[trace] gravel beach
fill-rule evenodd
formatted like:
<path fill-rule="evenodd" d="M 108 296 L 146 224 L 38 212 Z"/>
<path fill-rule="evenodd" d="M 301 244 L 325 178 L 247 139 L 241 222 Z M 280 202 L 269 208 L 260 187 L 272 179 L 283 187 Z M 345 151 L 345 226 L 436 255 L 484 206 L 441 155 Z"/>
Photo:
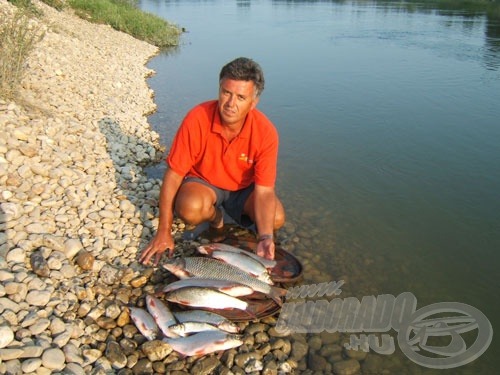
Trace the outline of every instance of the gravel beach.
<path fill-rule="evenodd" d="M 182 359 L 160 340 L 146 341 L 131 321 L 127 305 L 143 306 L 145 294 L 152 292 L 163 275 L 137 263 L 137 255 L 156 228 L 160 180 L 148 179 L 143 168 L 163 156 L 158 136 L 149 126 L 146 116 L 156 110 L 152 92 L 145 79 L 154 73 L 144 65 L 158 52 L 157 48 L 105 26 L 88 23 L 67 11 L 59 12 L 40 2 L 32 1 L 44 14 L 31 22 L 44 31 L 44 37 L 30 56 L 27 71 L 18 99 L 12 102 L 0 101 L 0 374 L 36 373 L 95 374 L 210 373 L 236 366 L 262 368 L 263 353 L 250 350 L 245 353 L 230 350 L 223 360 L 211 355 L 201 359 Z M 246 336 L 245 345 L 251 347 L 256 333 L 265 343 L 269 341 L 262 325 L 258 325 Z M 5 20 L 12 16 L 15 8 L 5 0 L 0 0 L 0 17 Z M 290 343 L 282 340 L 268 345 L 266 350 L 290 351 Z M 283 357 L 281 363 L 273 362 L 269 373 L 277 373 L 278 365 L 291 372 L 292 366 Z M 175 222 L 174 231 L 182 231 L 183 223 Z"/>
<path fill-rule="evenodd" d="M 147 115 L 155 111 L 154 94 L 147 84 L 147 77 L 154 74 L 145 64 L 159 52 L 157 48 L 104 25 L 92 24 L 75 16 L 69 10 L 60 12 L 34 0 L 43 15 L 31 21 L 45 32 L 28 61 L 27 71 L 17 101 L 0 101 L 0 374 L 276 374 L 296 373 L 311 374 L 339 374 L 380 373 L 379 357 L 344 349 L 341 334 L 324 332 L 309 336 L 302 334 L 287 335 L 275 329 L 277 316 L 239 324 L 243 334 L 244 345 L 217 355 L 181 358 L 168 344 L 159 340 L 146 341 L 131 321 L 128 306 L 144 307 L 144 297 L 162 284 L 168 272 L 140 265 L 136 257 L 157 228 L 160 180 L 149 178 L 144 171 L 145 167 L 160 160 L 165 153 L 158 137 L 148 124 Z M 173 229 L 181 255 L 192 255 L 199 243 L 181 240 L 185 224 L 176 220 Z M 287 224 L 281 236 L 289 239 L 289 250 L 301 249 L 294 225 Z M 313 264 L 317 259 L 312 255 L 310 262 L 304 258 L 304 269 L 310 281 L 320 282 L 322 275 Z M 11 17 L 15 8 L 5 0 L 0 0 L 0 21 Z"/>

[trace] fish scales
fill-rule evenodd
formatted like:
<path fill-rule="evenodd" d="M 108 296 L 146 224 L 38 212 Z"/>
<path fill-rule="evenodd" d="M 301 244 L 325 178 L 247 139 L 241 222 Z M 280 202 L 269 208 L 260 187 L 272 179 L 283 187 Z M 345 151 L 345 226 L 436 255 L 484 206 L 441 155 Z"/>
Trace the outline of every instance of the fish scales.
<path fill-rule="evenodd" d="M 163 267 L 181 278 L 192 277 L 199 277 L 234 281 L 249 286 L 254 290 L 265 294 L 274 300 L 277 304 L 282 305 L 280 297 L 286 295 L 286 289 L 274 287 L 264 282 L 257 279 L 235 266 L 231 265 L 219 260 L 203 257 L 189 257 L 183 258 L 170 259 L 163 264 Z"/>
<path fill-rule="evenodd" d="M 275 267 L 277 263 L 275 259 L 269 259 L 259 256 L 253 252 L 244 250 L 240 248 L 223 243 L 209 243 L 211 244 L 201 245 L 196 248 L 200 253 L 210 255 L 214 251 L 218 251 L 216 250 L 242 254 L 260 262 L 265 267 L 269 269 Z"/>
<path fill-rule="evenodd" d="M 146 305 L 147 309 L 162 332 L 168 337 L 175 337 L 169 329 L 170 326 L 177 323 L 177 322 L 173 314 L 165 303 L 158 298 L 152 295 L 146 295 Z"/>
<path fill-rule="evenodd" d="M 238 282 L 249 286 L 255 290 L 267 294 L 271 292 L 270 285 L 251 276 L 237 267 L 233 265 L 214 259 L 199 257 L 189 257 L 184 259 L 185 261 L 187 271 L 199 277 L 211 277 L 215 279 L 229 280 Z"/>
<path fill-rule="evenodd" d="M 129 307 L 130 313 L 131 318 L 134 323 L 144 337 L 145 336 L 148 340 L 153 340 L 158 337 L 159 329 L 154 319 L 147 311 L 140 308 L 134 307 Z"/>
<path fill-rule="evenodd" d="M 186 323 L 181 323 L 170 326 L 169 329 L 176 334 L 180 336 L 185 336 L 190 333 L 197 332 L 211 331 L 220 329 L 214 325 L 208 323 L 202 322 L 184 322 Z"/>
<path fill-rule="evenodd" d="M 171 283 L 165 286 L 162 290 L 165 294 L 174 290 L 186 287 L 205 287 L 218 290 L 219 291 L 229 295 L 235 297 L 245 296 L 253 293 L 254 291 L 252 288 L 246 285 L 232 281 L 225 280 L 219 279 L 214 279 L 200 278 L 196 277 L 194 278 L 190 278 L 178 280 Z"/>
<path fill-rule="evenodd" d="M 198 307 L 209 307 L 219 309 L 223 309 L 234 308 L 242 310 L 246 310 L 248 307 L 248 303 L 235 297 L 233 297 L 221 292 L 207 288 L 201 287 L 184 287 L 186 288 L 177 289 L 168 293 L 165 298 L 169 301 L 179 303 L 183 305 Z"/>
<path fill-rule="evenodd" d="M 268 284 L 273 284 L 270 276 L 266 268 L 261 263 L 254 259 L 246 255 L 239 253 L 223 251 L 217 250 L 212 253 L 212 258 L 218 259 L 235 266 L 250 274 L 254 276 L 258 279 L 267 283 Z"/>
<path fill-rule="evenodd" d="M 180 311 L 174 313 L 175 317 L 179 323 L 194 322 L 204 323 L 211 324 L 216 326 L 220 329 L 228 332 L 235 333 L 240 331 L 239 327 L 234 323 L 228 319 L 223 316 L 216 313 L 203 310 L 198 310 L 194 310 Z"/>
<path fill-rule="evenodd" d="M 242 345 L 243 342 L 241 336 L 221 331 L 203 331 L 186 337 L 170 339 L 171 338 L 164 338 L 163 341 L 168 342 L 175 351 L 186 356 L 199 356 L 211 353 L 217 351 L 229 349 Z"/>

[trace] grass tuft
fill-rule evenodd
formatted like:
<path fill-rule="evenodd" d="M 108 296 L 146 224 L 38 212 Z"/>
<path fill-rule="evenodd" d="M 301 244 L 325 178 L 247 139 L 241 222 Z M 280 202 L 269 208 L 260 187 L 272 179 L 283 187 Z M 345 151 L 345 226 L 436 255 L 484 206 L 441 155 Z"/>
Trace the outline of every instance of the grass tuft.
<path fill-rule="evenodd" d="M 18 8 L 11 19 L 4 19 L 0 24 L 0 50 L 2 51 L 0 55 L 0 97 L 7 99 L 12 99 L 15 95 L 17 89 L 21 82 L 26 70 L 26 62 L 29 55 L 34 48 L 36 44 L 43 36 L 39 27 L 30 22 L 28 11 L 23 8 Z"/>

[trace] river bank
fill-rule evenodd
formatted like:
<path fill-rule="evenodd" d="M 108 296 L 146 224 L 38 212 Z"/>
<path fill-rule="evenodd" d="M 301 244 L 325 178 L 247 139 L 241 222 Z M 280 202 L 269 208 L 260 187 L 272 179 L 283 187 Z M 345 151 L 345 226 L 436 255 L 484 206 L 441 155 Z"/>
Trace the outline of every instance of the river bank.
<path fill-rule="evenodd" d="M 157 48 L 105 26 L 88 23 L 66 11 L 59 12 L 40 2 L 34 2 L 44 15 L 31 21 L 44 30 L 45 35 L 29 58 L 27 72 L 17 102 L 0 101 L 0 283 L 0 373 L 49 373 L 63 370 L 67 373 L 87 373 L 120 368 L 102 356 L 110 330 L 125 327 L 129 321 L 115 302 L 106 306 L 119 314 L 102 311 L 102 302 L 117 286 L 128 289 L 121 297 L 123 303 L 128 303 L 134 289 L 145 285 L 144 270 L 135 260 L 142 240 L 154 232 L 159 182 L 145 177 L 141 167 L 162 155 L 157 134 L 150 130 L 146 115 L 155 110 L 152 91 L 148 88 L 145 78 L 154 72 L 145 67 L 146 62 L 158 52 Z M 0 0 L 1 19 L 12 16 L 15 8 L 5 0 Z M 122 320 L 119 325 L 102 322 L 120 315 Z M 97 342 L 104 345 L 102 352 L 88 345 Z"/>
<path fill-rule="evenodd" d="M 226 351 L 223 356 L 207 356 L 200 358 L 182 358 L 160 340 L 146 341 L 131 321 L 126 305 L 144 306 L 144 296 L 163 282 L 166 273 L 138 264 L 137 255 L 156 230 L 160 180 L 146 177 L 143 167 L 159 159 L 163 154 L 158 135 L 148 126 L 147 115 L 155 110 L 153 94 L 145 79 L 154 72 L 144 66 L 158 52 L 157 48 L 103 25 L 90 24 L 66 11 L 59 12 L 37 1 L 33 1 L 43 12 L 43 17 L 33 21 L 43 28 L 46 34 L 28 60 L 28 70 L 17 101 L 0 103 L 0 374 L 47 374 L 56 373 L 79 374 L 168 374 L 319 373 L 354 374 L 362 368 L 368 374 L 396 364 L 381 365 L 379 356 L 345 349 L 341 342 L 347 338 L 337 332 L 305 336 L 300 334 L 281 337 L 274 328 L 276 316 L 251 323 L 239 323 L 245 342 L 240 348 Z M 174 226 L 180 251 L 187 255 L 196 245 L 194 241 L 179 241 L 185 226 L 177 221 Z M 0 16 L 9 18 L 14 8 L 6 0 L 0 0 Z M 317 270 L 315 275 L 309 261 L 303 260 L 308 276 L 321 276 Z"/>
<path fill-rule="evenodd" d="M 91 24 L 65 11 L 60 12 L 34 0 L 44 15 L 31 21 L 45 33 L 28 60 L 27 72 L 16 102 L 0 101 L 0 314 L 0 373 L 9 374 L 35 373 L 102 374 L 186 373 L 191 367 L 196 374 L 210 373 L 222 363 L 217 357 L 183 360 L 162 341 L 146 342 L 130 319 L 127 305 L 142 305 L 145 294 L 152 292 L 164 275 L 137 263 L 137 255 L 156 229 L 160 180 L 146 178 L 143 167 L 163 156 L 158 135 L 149 127 L 146 115 L 156 110 L 152 92 L 145 79 L 154 72 L 145 67 L 146 62 L 158 52 L 158 48 L 102 25 Z M 287 359 L 291 342 L 282 340 L 266 345 L 267 352 L 279 350 L 283 353 L 280 363 L 267 361 L 268 373 L 277 373 L 278 365 L 289 372 L 297 363 Z M 253 349 L 239 356 L 234 349 L 224 361 L 224 368 L 247 365 L 248 359 L 258 356 Z M 262 338 L 265 325 L 259 324 L 246 334 L 246 347 L 251 349 L 255 334 Z M 12 16 L 15 8 L 5 0 L 0 0 L 1 19 Z M 296 349 L 296 359 L 305 357 L 305 344 Z M 173 231 L 182 232 L 183 224 L 176 221 Z"/>

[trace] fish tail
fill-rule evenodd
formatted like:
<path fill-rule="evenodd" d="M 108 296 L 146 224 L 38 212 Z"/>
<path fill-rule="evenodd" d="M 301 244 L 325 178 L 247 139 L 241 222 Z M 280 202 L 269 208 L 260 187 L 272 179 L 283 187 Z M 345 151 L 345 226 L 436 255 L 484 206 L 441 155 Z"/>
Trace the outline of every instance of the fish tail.
<path fill-rule="evenodd" d="M 272 286 L 269 294 L 270 298 L 274 300 L 279 306 L 282 306 L 283 302 L 282 297 L 284 297 L 286 295 L 287 291 L 286 289 L 278 287 Z"/>

